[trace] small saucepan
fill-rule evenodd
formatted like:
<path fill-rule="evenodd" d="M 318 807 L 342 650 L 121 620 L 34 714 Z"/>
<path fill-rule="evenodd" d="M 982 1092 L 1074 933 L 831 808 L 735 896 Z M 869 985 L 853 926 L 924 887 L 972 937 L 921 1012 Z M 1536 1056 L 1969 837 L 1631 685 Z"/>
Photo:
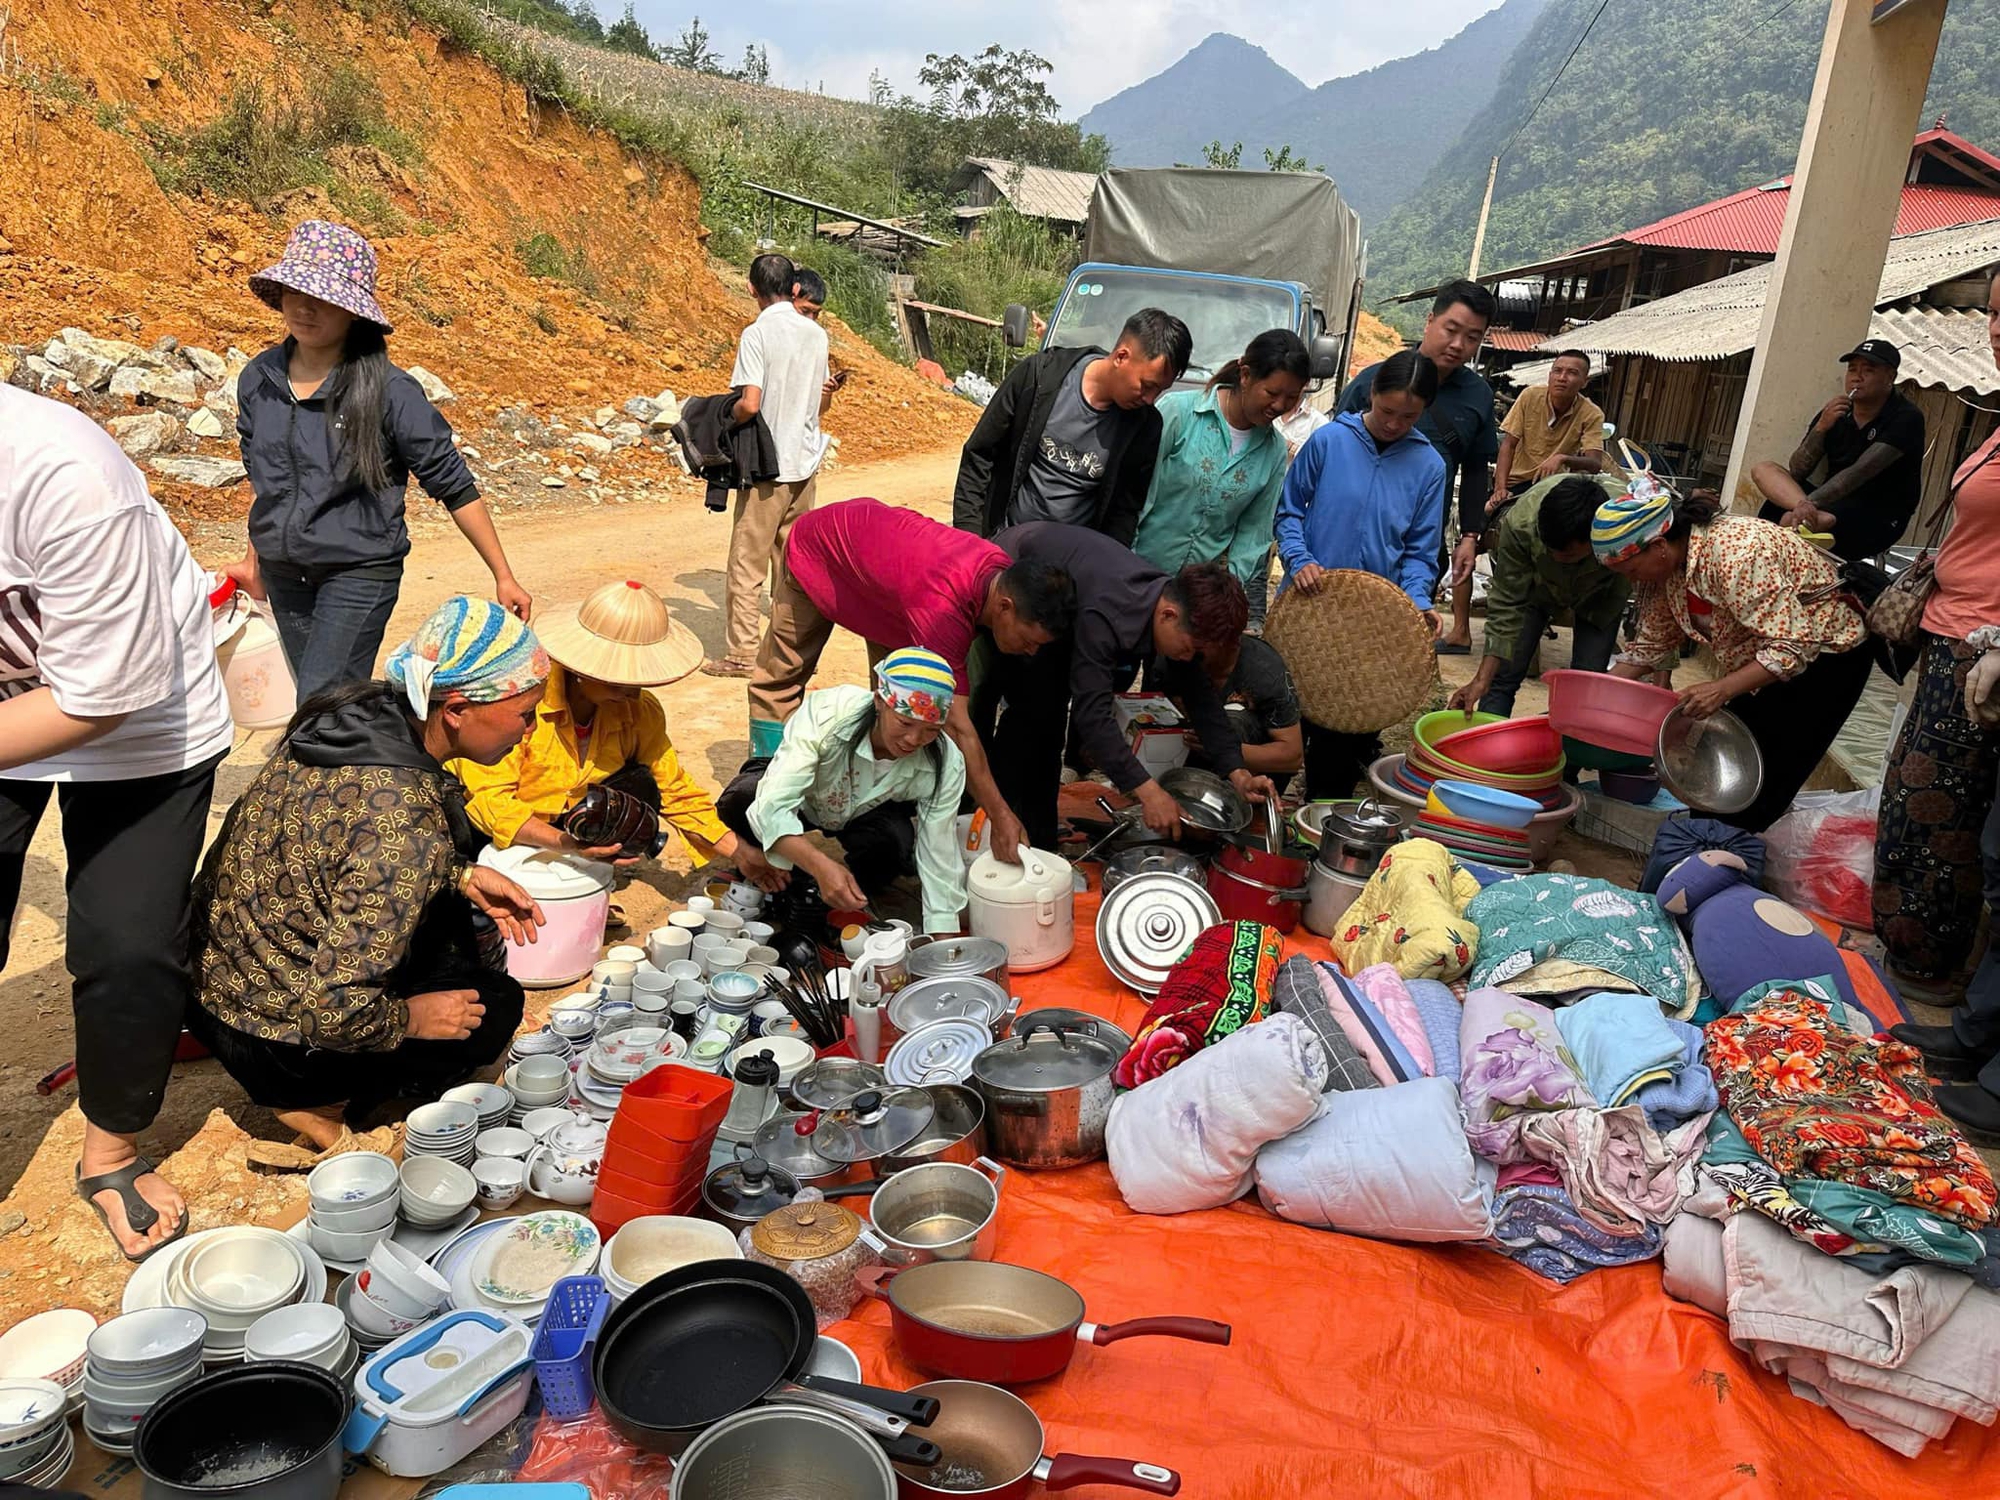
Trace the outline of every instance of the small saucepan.
<path fill-rule="evenodd" d="M 925 1435 L 941 1449 L 938 1461 L 928 1466 L 897 1461 L 898 1493 L 905 1500 L 948 1500 L 969 1495 L 991 1500 L 1017 1500 L 1038 1485 L 1053 1491 L 1088 1485 L 1109 1485 L 1173 1497 L 1180 1489 L 1180 1476 L 1173 1470 L 1152 1463 L 1069 1454 L 1045 1456 L 1046 1431 L 1032 1409 L 1018 1397 L 991 1384 L 945 1379 L 913 1388 L 912 1393 L 937 1398 L 941 1411 Z"/>
<path fill-rule="evenodd" d="M 936 1261 L 904 1270 L 877 1266 L 856 1274 L 861 1290 L 889 1303 L 895 1340 L 904 1357 L 922 1369 L 962 1379 L 1016 1386 L 1056 1375 L 1067 1367 L 1079 1344 L 1103 1345 L 1135 1336 L 1163 1336 L 1226 1346 L 1232 1338 L 1231 1325 L 1191 1317 L 1152 1317 L 1102 1325 L 1085 1322 L 1083 1297 L 1064 1281 L 1025 1267 L 986 1260 Z"/>

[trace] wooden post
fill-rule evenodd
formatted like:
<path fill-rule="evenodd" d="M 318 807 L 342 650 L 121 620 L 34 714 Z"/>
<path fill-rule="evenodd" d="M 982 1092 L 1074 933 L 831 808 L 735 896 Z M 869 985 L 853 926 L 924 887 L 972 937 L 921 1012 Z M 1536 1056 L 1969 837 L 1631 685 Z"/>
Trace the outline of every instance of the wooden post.
<path fill-rule="evenodd" d="M 1491 160 L 1481 208 L 1477 222 L 1467 275 L 1469 279 L 1477 279 L 1483 250 L 1483 244 L 1495 186 L 1499 158 L 1496 154 Z"/>
<path fill-rule="evenodd" d="M 1754 462 L 1787 457 L 1813 414 L 1840 389 L 1838 357 L 1866 336 L 1946 8 L 1944 0 L 1909 0 L 1879 25 L 1871 25 L 1874 0 L 1833 0 L 1776 257 L 1724 481 L 1733 509 L 1754 509 L 1758 499 L 1747 475 Z"/>

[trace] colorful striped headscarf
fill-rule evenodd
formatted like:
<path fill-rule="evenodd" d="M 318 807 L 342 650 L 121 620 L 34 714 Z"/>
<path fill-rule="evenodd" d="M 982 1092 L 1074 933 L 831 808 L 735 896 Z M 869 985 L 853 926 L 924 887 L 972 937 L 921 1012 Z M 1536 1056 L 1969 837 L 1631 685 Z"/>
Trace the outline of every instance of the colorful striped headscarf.
<path fill-rule="evenodd" d="M 446 600 L 408 640 L 393 651 L 384 670 L 389 680 L 403 690 L 416 716 L 426 717 L 433 700 L 453 691 L 474 702 L 494 702 L 527 691 L 548 679 L 550 659 L 528 627 L 496 603 L 459 595 Z"/>
<path fill-rule="evenodd" d="M 1623 497 L 1605 500 L 1596 510 L 1591 527 L 1591 544 L 1598 561 L 1608 564 L 1629 559 L 1668 532 L 1673 522 L 1673 493 L 1642 475 Z"/>
<path fill-rule="evenodd" d="M 905 647 L 890 653 L 875 666 L 876 698 L 901 717 L 926 724 L 944 724 L 954 695 L 955 681 L 951 667 L 939 654 L 920 647 Z"/>

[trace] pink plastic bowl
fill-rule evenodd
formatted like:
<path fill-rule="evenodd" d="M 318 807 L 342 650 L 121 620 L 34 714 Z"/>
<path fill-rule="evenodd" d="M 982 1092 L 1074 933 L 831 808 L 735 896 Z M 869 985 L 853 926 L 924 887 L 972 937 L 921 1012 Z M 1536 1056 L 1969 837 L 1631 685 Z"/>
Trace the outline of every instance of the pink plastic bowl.
<path fill-rule="evenodd" d="M 1678 702 L 1675 692 L 1646 683 L 1614 677 L 1608 674 L 1564 669 L 1544 673 L 1549 702 L 1549 722 L 1558 733 L 1601 748 L 1650 757 L 1655 753 L 1660 726 Z"/>
<path fill-rule="evenodd" d="M 1561 737 L 1552 729 L 1548 717 L 1536 716 L 1508 720 L 1461 730 L 1435 742 L 1435 755 L 1479 769 L 1502 775 L 1536 777 L 1562 762 Z"/>

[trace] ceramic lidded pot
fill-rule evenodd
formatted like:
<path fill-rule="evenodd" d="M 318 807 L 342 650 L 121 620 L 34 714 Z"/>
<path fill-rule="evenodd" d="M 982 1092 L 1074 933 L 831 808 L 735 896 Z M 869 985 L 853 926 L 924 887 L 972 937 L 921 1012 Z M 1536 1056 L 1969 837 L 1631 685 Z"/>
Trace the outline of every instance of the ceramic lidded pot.
<path fill-rule="evenodd" d="M 528 1190 L 554 1202 L 575 1205 L 587 1204 L 593 1196 L 609 1131 L 605 1125 L 584 1115 L 575 1113 L 569 1122 L 555 1127 L 529 1152 L 525 1162 Z"/>

